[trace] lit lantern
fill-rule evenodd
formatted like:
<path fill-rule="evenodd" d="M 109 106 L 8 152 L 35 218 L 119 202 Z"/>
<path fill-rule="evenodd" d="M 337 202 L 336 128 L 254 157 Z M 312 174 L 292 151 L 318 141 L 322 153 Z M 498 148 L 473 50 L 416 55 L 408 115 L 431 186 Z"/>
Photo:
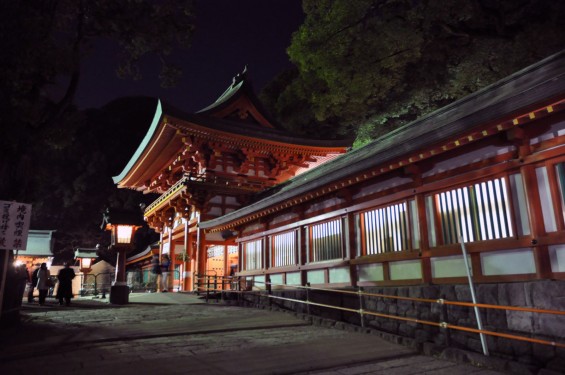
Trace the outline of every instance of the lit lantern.
<path fill-rule="evenodd" d="M 135 213 L 127 211 L 120 211 L 107 209 L 103 214 L 103 218 L 102 229 L 111 231 L 111 243 L 109 249 L 113 249 L 117 252 L 116 275 L 110 293 L 110 303 L 119 304 L 127 304 L 129 301 L 129 288 L 126 282 L 126 273 L 125 268 L 126 252 L 134 248 L 134 238 L 135 232 L 143 223 L 143 219 L 140 213 Z"/>
<path fill-rule="evenodd" d="M 92 264 L 93 260 L 97 257 L 97 248 L 77 248 L 75 252 L 75 259 L 80 261 L 80 271 L 85 274 L 89 273 L 92 268 Z"/>

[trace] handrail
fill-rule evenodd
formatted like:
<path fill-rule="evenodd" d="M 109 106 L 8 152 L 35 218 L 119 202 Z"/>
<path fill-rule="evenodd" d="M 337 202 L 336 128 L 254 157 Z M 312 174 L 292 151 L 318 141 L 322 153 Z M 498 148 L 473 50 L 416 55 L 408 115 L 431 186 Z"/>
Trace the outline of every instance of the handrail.
<path fill-rule="evenodd" d="M 363 315 L 368 315 L 422 324 L 438 327 L 444 329 L 450 329 L 487 335 L 552 346 L 554 347 L 565 348 L 565 343 L 527 337 L 511 334 L 498 332 L 455 325 L 445 322 L 436 322 L 401 316 L 386 314 L 363 309 L 363 301 L 361 297 L 368 296 L 410 301 L 432 303 L 437 303 L 441 305 L 447 305 L 516 311 L 560 315 L 565 315 L 565 311 L 511 306 L 451 301 L 444 299 L 427 299 L 423 298 L 395 296 L 377 293 L 371 293 L 363 292 L 360 287 L 358 291 L 332 289 L 293 285 L 292 289 L 303 289 L 307 292 L 312 290 L 332 292 L 344 294 L 356 295 L 360 296 L 360 308 L 358 309 L 337 306 L 309 301 L 308 293 L 306 301 L 298 299 L 272 295 L 270 290 L 265 289 L 270 293 L 265 296 L 272 299 L 284 300 L 304 304 L 308 306 L 317 306 L 355 313 L 358 313 L 361 317 L 361 325 L 364 326 L 363 319 Z M 254 280 L 253 283 L 263 284 L 268 287 L 277 286 L 289 287 L 288 285 Z M 237 290 L 214 290 L 217 291 L 235 293 L 239 295 L 247 292 L 239 289 Z M 237 285 L 240 286 L 239 280 L 246 278 L 236 277 L 231 278 L 219 276 L 223 280 L 229 280 L 238 279 Z M 246 291 L 249 293 L 261 295 L 260 291 Z"/>
<path fill-rule="evenodd" d="M 451 301 L 444 299 L 428 299 L 413 297 L 408 297 L 388 295 L 376 293 L 371 293 L 355 291 L 342 290 L 323 288 L 319 288 L 304 286 L 293 286 L 291 287 L 298 289 L 307 289 L 312 290 L 333 292 L 345 294 L 359 295 L 375 297 L 380 297 L 392 299 L 413 301 L 420 302 L 434 303 L 457 306 L 474 307 L 486 308 L 517 311 L 539 313 L 543 313 L 559 315 L 565 315 L 565 311 L 541 309 L 537 308 L 520 307 L 504 305 L 497 305 L 477 303 L 467 302 Z M 270 283 L 270 285 L 277 286 L 284 286 L 288 287 L 288 285 Z M 259 281 L 254 281 L 257 283 L 264 283 Z"/>

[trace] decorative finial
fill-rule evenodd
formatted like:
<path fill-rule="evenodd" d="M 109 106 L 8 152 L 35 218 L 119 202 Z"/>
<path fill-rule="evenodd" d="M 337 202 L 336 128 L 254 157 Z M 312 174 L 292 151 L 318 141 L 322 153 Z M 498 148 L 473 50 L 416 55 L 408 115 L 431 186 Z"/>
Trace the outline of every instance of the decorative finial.
<path fill-rule="evenodd" d="M 244 80 L 246 76 L 247 72 L 247 65 L 245 65 L 243 70 L 240 74 L 239 72 L 234 78 L 233 76 L 232 86 L 234 86 L 238 84 Z"/>

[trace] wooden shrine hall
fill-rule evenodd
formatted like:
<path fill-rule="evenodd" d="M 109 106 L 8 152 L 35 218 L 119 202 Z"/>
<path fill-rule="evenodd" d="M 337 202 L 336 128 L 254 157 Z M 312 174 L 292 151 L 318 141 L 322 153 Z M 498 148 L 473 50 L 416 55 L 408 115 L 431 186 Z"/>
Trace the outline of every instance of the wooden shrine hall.
<path fill-rule="evenodd" d="M 336 287 L 422 285 L 466 283 L 466 274 L 460 242 L 466 242 L 474 279 L 477 283 L 561 279 L 565 277 L 565 52 L 561 52 L 396 130 L 358 149 L 345 153 L 349 142 L 309 140 L 290 135 L 264 113 L 243 74 L 236 77 L 226 92 L 210 106 L 194 114 L 186 114 L 160 103 L 147 136 L 120 176 L 113 178 L 119 187 L 162 194 L 144 213 L 149 225 L 162 233 L 161 253 L 172 253 L 177 269 L 184 271 L 183 289 L 190 290 L 194 273 L 225 275 L 234 267 L 238 275 L 259 287 L 267 282 L 282 287 L 311 284 Z"/>
<path fill-rule="evenodd" d="M 262 303 L 266 294 L 276 299 L 276 306 L 302 313 L 307 309 L 298 302 L 307 300 L 319 315 L 442 346 L 477 351 L 481 344 L 473 327 L 479 313 L 471 307 L 468 277 L 474 281 L 485 327 L 499 336 L 488 336 L 489 351 L 505 358 L 525 358 L 532 365 L 546 364 L 563 372 L 565 263 L 565 51 L 562 51 L 350 152 L 346 141 L 307 140 L 288 134 L 265 114 L 243 76 L 238 76 L 224 94 L 210 107 L 189 116 L 159 103 L 151 129 L 122 174 L 114 179 L 118 186 L 162 195 L 144 211 L 148 224 L 162 233 L 159 254 L 170 253 L 183 279 L 175 281 L 185 290 L 193 290 L 193 276 L 229 275 L 233 269 L 244 286 L 260 292 L 237 294 L 250 307 Z M 526 344 L 505 338 L 507 334 L 538 340 Z M 337 308 L 322 310 L 329 302 Z"/>
<path fill-rule="evenodd" d="M 146 209 L 144 216 L 150 227 L 161 233 L 159 254 L 169 254 L 174 263 L 175 286 L 183 290 L 193 290 L 193 274 L 223 276 L 238 270 L 239 259 L 235 231 L 229 230 L 218 232 L 206 232 L 199 230 L 199 223 L 220 217 L 252 203 L 256 195 L 301 174 L 346 152 L 352 141 L 315 140 L 296 137 L 270 118 L 259 102 L 244 72 L 236 76 L 226 91 L 211 105 L 190 115 L 159 101 L 153 121 L 144 139 L 122 173 L 113 180 L 118 186 L 148 193 L 157 193 L 161 196 Z"/>

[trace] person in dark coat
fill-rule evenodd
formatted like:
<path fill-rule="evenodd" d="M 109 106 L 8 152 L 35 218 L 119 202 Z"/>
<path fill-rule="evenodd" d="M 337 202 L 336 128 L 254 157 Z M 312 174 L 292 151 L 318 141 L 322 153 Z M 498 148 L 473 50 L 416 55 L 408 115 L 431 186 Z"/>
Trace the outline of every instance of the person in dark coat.
<path fill-rule="evenodd" d="M 61 269 L 58 274 L 59 286 L 58 285 L 57 297 L 59 300 L 59 304 L 63 306 L 63 300 L 65 300 L 66 305 L 69 306 L 73 296 L 72 287 L 72 281 L 75 276 L 74 270 L 70 267 L 68 263 L 64 263 L 64 268 Z"/>
<path fill-rule="evenodd" d="M 34 289 L 36 288 L 38 281 L 38 273 L 40 269 L 40 264 L 36 264 L 37 268 L 32 272 L 31 281 L 31 283 L 29 287 L 28 296 L 28 303 L 30 303 L 34 302 Z"/>

